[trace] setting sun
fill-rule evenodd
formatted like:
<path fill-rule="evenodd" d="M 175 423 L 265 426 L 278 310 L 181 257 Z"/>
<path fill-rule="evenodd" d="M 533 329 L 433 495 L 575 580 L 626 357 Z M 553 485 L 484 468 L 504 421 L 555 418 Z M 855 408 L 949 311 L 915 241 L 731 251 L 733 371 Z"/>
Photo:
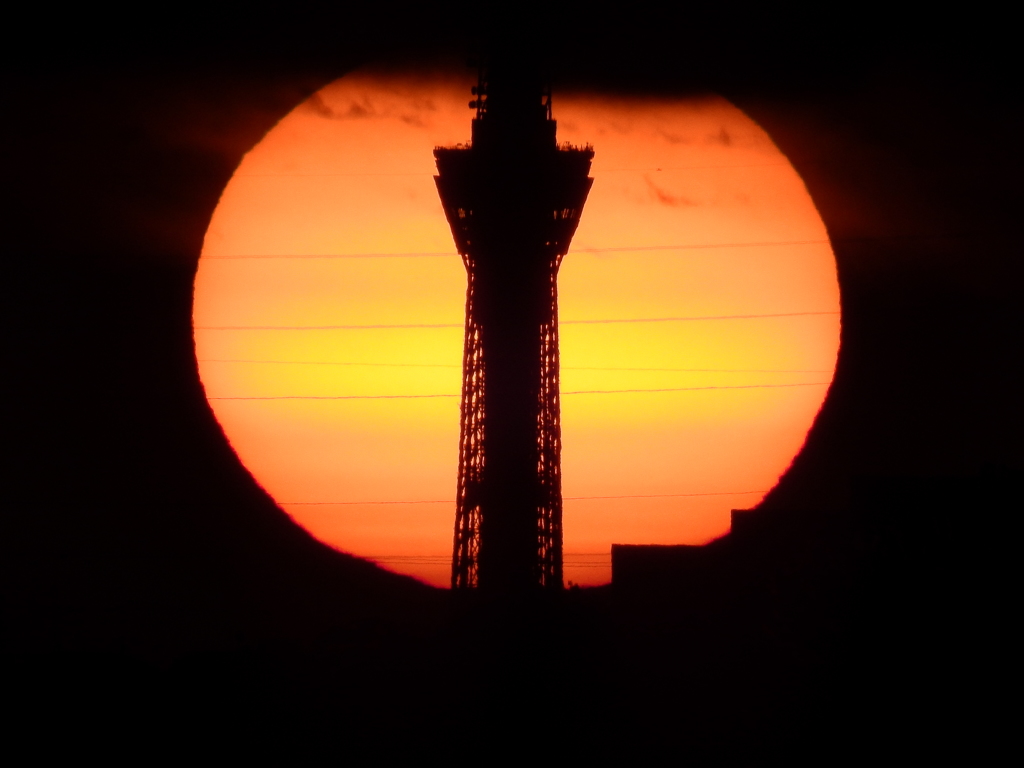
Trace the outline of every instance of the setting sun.
<path fill-rule="evenodd" d="M 336 548 L 442 587 L 449 583 L 459 439 L 459 406 L 466 277 L 435 189 L 433 148 L 469 140 L 471 73 L 429 72 L 383 74 L 357 71 L 323 88 L 281 120 L 245 157 L 225 189 L 209 225 L 195 282 L 194 319 L 196 355 L 207 398 L 232 447 L 261 486 L 311 535 Z M 839 295 L 834 258 L 822 220 L 797 172 L 757 124 L 720 96 L 684 99 L 628 98 L 554 92 L 559 142 L 594 145 L 593 188 L 559 277 L 562 408 L 565 578 L 584 585 L 609 582 L 611 543 L 699 544 L 728 532 L 730 509 L 754 506 L 786 470 L 801 446 L 831 384 L 839 343 Z"/>

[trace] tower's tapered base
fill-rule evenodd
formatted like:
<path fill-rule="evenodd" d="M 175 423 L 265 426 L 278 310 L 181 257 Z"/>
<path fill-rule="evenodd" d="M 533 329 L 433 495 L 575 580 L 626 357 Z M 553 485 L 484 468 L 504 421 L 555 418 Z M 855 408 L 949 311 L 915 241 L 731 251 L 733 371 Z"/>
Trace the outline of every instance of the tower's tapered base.
<path fill-rule="evenodd" d="M 530 582 L 548 588 L 562 586 L 562 509 L 560 455 L 561 447 L 559 387 L 559 355 L 557 309 L 557 274 L 560 258 L 547 269 L 548 313 L 537 329 L 538 375 L 534 388 L 536 403 L 535 433 L 530 458 L 535 465 L 533 476 L 522 479 L 530 499 L 524 500 L 532 509 L 535 522 L 534 540 L 531 544 L 531 561 L 534 565 Z M 473 271 L 469 270 L 467 294 L 461 418 L 460 457 L 452 570 L 452 588 L 473 587 L 479 584 L 481 522 L 485 507 L 502 506 L 499 498 L 486 505 L 485 464 L 486 371 L 483 327 L 476 316 Z"/>

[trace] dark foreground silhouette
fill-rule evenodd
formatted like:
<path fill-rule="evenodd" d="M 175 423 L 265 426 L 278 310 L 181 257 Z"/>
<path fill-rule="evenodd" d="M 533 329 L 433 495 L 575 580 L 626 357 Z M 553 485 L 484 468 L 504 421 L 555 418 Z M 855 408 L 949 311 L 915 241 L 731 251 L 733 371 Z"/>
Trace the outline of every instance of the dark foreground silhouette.
<path fill-rule="evenodd" d="M 16 722 L 55 722 L 85 740 L 153 738 L 173 751 L 204 737 L 235 744 L 235 749 L 372 750 L 381 757 L 397 751 L 455 750 L 454 735 L 463 747 L 532 752 L 641 756 L 653 750 L 684 745 L 691 756 L 764 758 L 775 753 L 813 752 L 826 743 L 852 757 L 965 728 L 961 698 L 981 695 L 995 669 L 988 644 L 1006 623 L 999 595 L 1010 574 L 1007 560 L 963 531 L 966 518 L 1011 504 L 1020 477 L 994 470 L 972 478 L 868 479 L 856 483 L 852 507 L 842 512 L 736 512 L 733 533 L 706 547 L 625 547 L 614 550 L 615 582 L 610 586 L 492 600 L 478 593 L 429 590 L 380 572 L 361 574 L 360 590 L 374 598 L 346 605 L 314 635 L 275 641 L 223 638 L 221 644 L 159 658 L 123 651 L 23 653 L 6 656 L 7 695 L 18 704 Z"/>

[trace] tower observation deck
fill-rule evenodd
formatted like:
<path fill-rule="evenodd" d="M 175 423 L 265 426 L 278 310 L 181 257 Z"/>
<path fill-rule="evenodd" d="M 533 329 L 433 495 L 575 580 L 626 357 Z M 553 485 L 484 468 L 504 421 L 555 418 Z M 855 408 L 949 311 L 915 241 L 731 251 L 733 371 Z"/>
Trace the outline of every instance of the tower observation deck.
<path fill-rule="evenodd" d="M 452 573 L 452 588 L 480 587 L 491 592 L 562 588 L 562 523 L 557 272 L 576 229 L 592 182 L 589 173 L 594 150 L 556 145 L 556 123 L 551 116 L 550 92 L 541 77 L 524 69 L 491 67 L 482 71 L 471 106 L 476 109 L 470 146 L 435 149 L 437 189 L 468 277 L 462 393 L 460 451 Z"/>

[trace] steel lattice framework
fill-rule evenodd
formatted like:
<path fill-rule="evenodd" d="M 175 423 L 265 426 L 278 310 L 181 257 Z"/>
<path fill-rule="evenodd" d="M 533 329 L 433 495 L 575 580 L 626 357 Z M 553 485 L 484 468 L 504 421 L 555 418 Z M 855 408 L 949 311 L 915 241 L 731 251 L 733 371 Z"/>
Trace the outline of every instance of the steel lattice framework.
<path fill-rule="evenodd" d="M 485 405 L 483 339 L 481 326 L 474 313 L 474 285 L 472 263 L 464 256 L 468 276 L 461 412 L 459 470 L 456 503 L 456 515 L 452 571 L 452 588 L 477 586 L 477 569 L 484 470 L 484 423 Z"/>
<path fill-rule="evenodd" d="M 471 146 L 435 149 L 437 188 L 468 276 L 461 413 L 460 457 L 451 586 L 508 589 L 540 587 L 558 589 L 562 587 L 562 524 L 557 273 L 575 231 L 592 181 L 588 176 L 593 153 L 592 148 L 557 147 L 549 93 L 534 79 L 518 70 L 492 71 L 474 88 L 476 113 Z"/>
<path fill-rule="evenodd" d="M 538 440 L 537 470 L 541 493 L 538 505 L 538 582 L 543 586 L 561 587 L 563 578 L 561 467 L 560 463 L 561 445 L 558 317 L 557 308 L 557 274 L 561 261 L 561 254 L 549 267 L 550 314 L 540 329 L 540 351 L 541 365 L 538 397 L 537 430 Z"/>

